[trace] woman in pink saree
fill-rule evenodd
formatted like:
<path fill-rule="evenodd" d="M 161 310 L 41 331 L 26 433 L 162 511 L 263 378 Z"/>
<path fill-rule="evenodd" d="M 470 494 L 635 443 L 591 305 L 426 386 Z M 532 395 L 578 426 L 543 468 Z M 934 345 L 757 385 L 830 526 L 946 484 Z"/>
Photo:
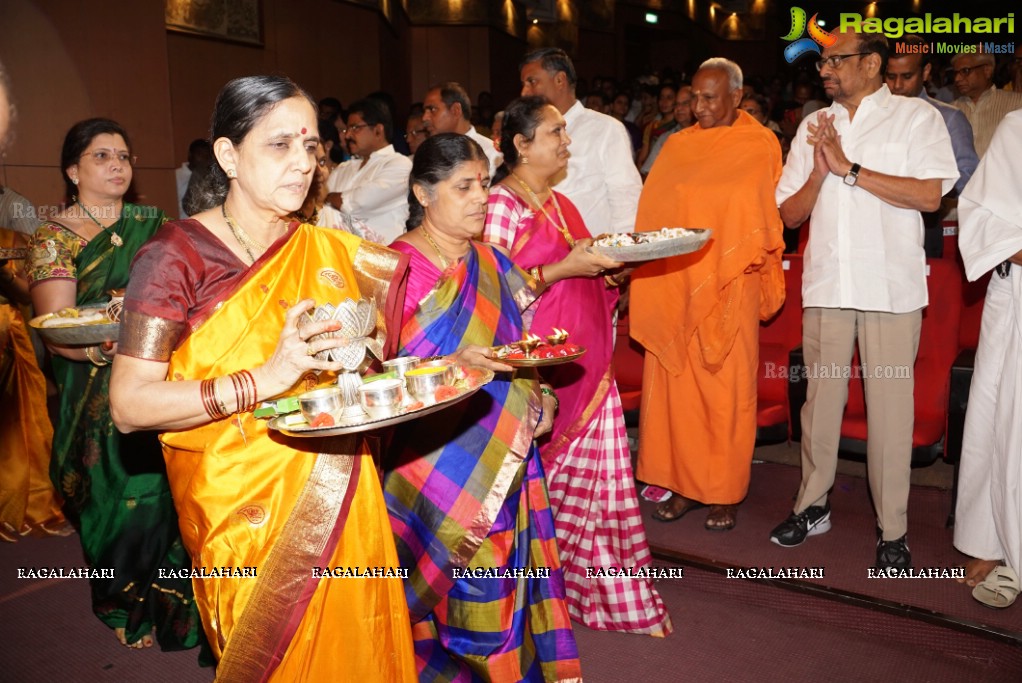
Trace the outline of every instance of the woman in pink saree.
<path fill-rule="evenodd" d="M 558 280 L 545 291 L 527 328 L 535 335 L 546 336 L 556 327 L 568 330 L 573 341 L 587 347 L 587 354 L 574 363 L 544 368 L 543 375 L 556 391 L 560 403 L 550 437 L 540 445 L 554 515 L 558 545 L 564 567 L 569 612 L 575 620 L 591 628 L 665 636 L 673 626 L 650 577 L 620 576 L 621 571 L 640 574 L 652 562 L 638 506 L 621 404 L 612 369 L 614 331 L 611 313 L 617 301 L 617 283 L 606 272 L 622 265 L 593 253 L 591 275 L 559 279 L 562 262 L 572 249 L 592 237 L 575 207 L 567 198 L 550 189 L 549 182 L 566 168 L 569 140 L 562 115 L 542 97 L 522 97 L 505 109 L 501 142 L 507 173 L 491 190 L 483 239 L 510 255 L 511 259 L 541 282 Z"/>

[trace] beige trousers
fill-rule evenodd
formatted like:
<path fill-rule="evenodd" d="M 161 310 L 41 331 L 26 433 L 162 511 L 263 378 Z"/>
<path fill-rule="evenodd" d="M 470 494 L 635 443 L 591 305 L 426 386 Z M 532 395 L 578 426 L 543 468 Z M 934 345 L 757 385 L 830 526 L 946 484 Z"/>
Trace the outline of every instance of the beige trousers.
<path fill-rule="evenodd" d="M 884 540 L 896 540 L 906 533 L 914 410 L 914 364 L 919 344 L 922 310 L 901 314 L 845 309 L 805 308 L 803 318 L 803 353 L 808 375 L 807 398 L 801 412 L 802 436 L 801 446 L 802 480 L 795 508 L 796 514 L 813 505 L 824 505 L 835 478 L 841 427 L 850 381 L 861 381 L 853 376 L 850 364 L 857 339 L 862 369 L 867 417 L 867 464 L 869 483 L 878 522 Z"/>

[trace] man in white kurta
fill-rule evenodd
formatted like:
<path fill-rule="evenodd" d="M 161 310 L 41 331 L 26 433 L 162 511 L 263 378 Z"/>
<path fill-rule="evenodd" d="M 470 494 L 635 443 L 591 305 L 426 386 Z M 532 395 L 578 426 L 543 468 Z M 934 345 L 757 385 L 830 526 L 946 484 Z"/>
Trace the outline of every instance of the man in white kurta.
<path fill-rule="evenodd" d="M 471 104 L 467 93 L 461 85 L 455 82 L 445 82 L 431 88 L 424 97 L 423 106 L 422 124 L 430 136 L 442 133 L 457 133 L 471 138 L 481 146 L 488 160 L 491 179 L 503 162 L 503 156 L 490 139 L 479 133 L 471 123 Z"/>
<path fill-rule="evenodd" d="M 633 160 L 631 141 L 623 124 L 615 118 L 584 107 L 574 94 L 577 79 L 571 59 L 560 48 L 543 48 L 529 53 L 521 66 L 522 95 L 544 95 L 562 114 L 572 141 L 566 173 L 555 185 L 556 190 L 567 196 L 578 209 L 591 234 L 629 232 L 634 230 L 635 219 L 643 183 Z"/>
<path fill-rule="evenodd" d="M 928 301 L 921 211 L 934 211 L 959 176 L 948 131 L 936 109 L 919 99 L 893 96 L 882 80 L 889 47 L 883 35 L 836 32 L 836 42 L 825 48 L 816 66 L 833 105 L 803 119 L 792 145 L 776 193 L 782 219 L 792 229 L 811 215 L 810 235 L 803 263 L 803 349 L 808 375 L 807 398 L 802 410 L 802 482 L 792 515 L 770 533 L 772 542 L 791 548 L 830 528 L 830 492 L 836 472 L 839 442 L 854 349 L 857 344 L 862 365 L 868 429 L 867 470 L 880 535 L 876 551 L 876 567 L 902 569 L 912 565 L 907 538 L 911 455 L 914 418 L 914 366 L 917 354 L 923 309 Z M 839 373 L 825 371 L 837 366 Z"/>
<path fill-rule="evenodd" d="M 408 180 L 412 165 L 410 159 L 396 152 L 392 144 L 393 126 L 388 109 L 376 100 L 367 98 L 354 103 L 350 106 L 345 137 L 349 150 L 356 157 L 336 167 L 327 181 L 329 192 L 326 205 L 349 216 L 352 222 L 361 221 L 384 239 L 387 245 L 405 232 L 405 224 L 408 218 Z"/>
<path fill-rule="evenodd" d="M 981 163 L 959 199 L 959 245 L 970 282 L 1009 261 L 991 276 L 983 311 L 981 329 L 967 409 L 959 475 L 954 546 L 976 559 L 967 566 L 967 581 L 971 586 L 983 580 L 996 565 L 1005 564 L 1022 573 L 1022 370 L 1022 178 L 1022 111 L 1013 111 L 1002 120 Z"/>

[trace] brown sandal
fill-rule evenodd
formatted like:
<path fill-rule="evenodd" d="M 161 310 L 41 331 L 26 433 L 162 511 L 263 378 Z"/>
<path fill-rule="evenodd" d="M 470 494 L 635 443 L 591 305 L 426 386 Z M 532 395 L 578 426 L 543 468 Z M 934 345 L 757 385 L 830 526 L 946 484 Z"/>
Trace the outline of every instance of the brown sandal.
<path fill-rule="evenodd" d="M 712 531 L 727 531 L 733 529 L 736 524 L 737 510 L 738 506 L 733 504 L 729 505 L 719 505 L 715 504 L 711 505 L 704 525 L 707 530 Z"/>
<path fill-rule="evenodd" d="M 693 510 L 700 508 L 705 507 L 703 503 L 675 494 L 676 495 L 657 506 L 652 516 L 654 520 L 662 522 L 672 522 L 680 519 Z M 676 499 L 682 502 L 680 507 L 673 503 Z"/>

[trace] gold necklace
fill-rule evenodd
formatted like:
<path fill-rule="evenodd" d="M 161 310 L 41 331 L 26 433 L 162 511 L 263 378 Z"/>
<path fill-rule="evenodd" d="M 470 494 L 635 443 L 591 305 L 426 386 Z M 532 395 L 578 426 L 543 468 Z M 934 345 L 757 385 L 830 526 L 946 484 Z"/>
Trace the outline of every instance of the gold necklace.
<path fill-rule="evenodd" d="M 110 229 L 116 222 L 110 226 L 103 226 L 78 198 L 76 199 L 76 203 L 88 217 L 94 223 L 103 231 L 109 233 L 111 244 L 115 247 L 119 247 L 123 245 L 123 240 L 118 233 Z M 121 219 L 118 216 L 118 221 Z M 122 215 L 123 213 L 123 206 L 122 208 Z"/>
<path fill-rule="evenodd" d="M 226 209 L 226 202 L 221 206 L 224 219 L 236 240 L 248 256 L 253 265 L 256 260 L 251 247 L 264 252 L 268 247 L 263 245 L 258 242 L 239 226 L 228 213 Z"/>
<path fill-rule="evenodd" d="M 531 187 L 512 171 L 511 174 L 515 179 L 526 191 L 531 199 L 546 218 L 561 234 L 572 249 L 575 245 L 576 241 L 567 228 L 567 224 L 561 209 L 555 193 L 551 192 L 551 197 L 557 214 L 560 220 L 560 224 L 553 220 Z"/>
<path fill-rule="evenodd" d="M 434 250 L 439 258 L 442 266 L 442 270 L 446 271 L 451 263 L 449 261 L 445 256 L 426 228 L 424 224 L 421 224 L 420 227 L 425 238 L 430 245 Z"/>

